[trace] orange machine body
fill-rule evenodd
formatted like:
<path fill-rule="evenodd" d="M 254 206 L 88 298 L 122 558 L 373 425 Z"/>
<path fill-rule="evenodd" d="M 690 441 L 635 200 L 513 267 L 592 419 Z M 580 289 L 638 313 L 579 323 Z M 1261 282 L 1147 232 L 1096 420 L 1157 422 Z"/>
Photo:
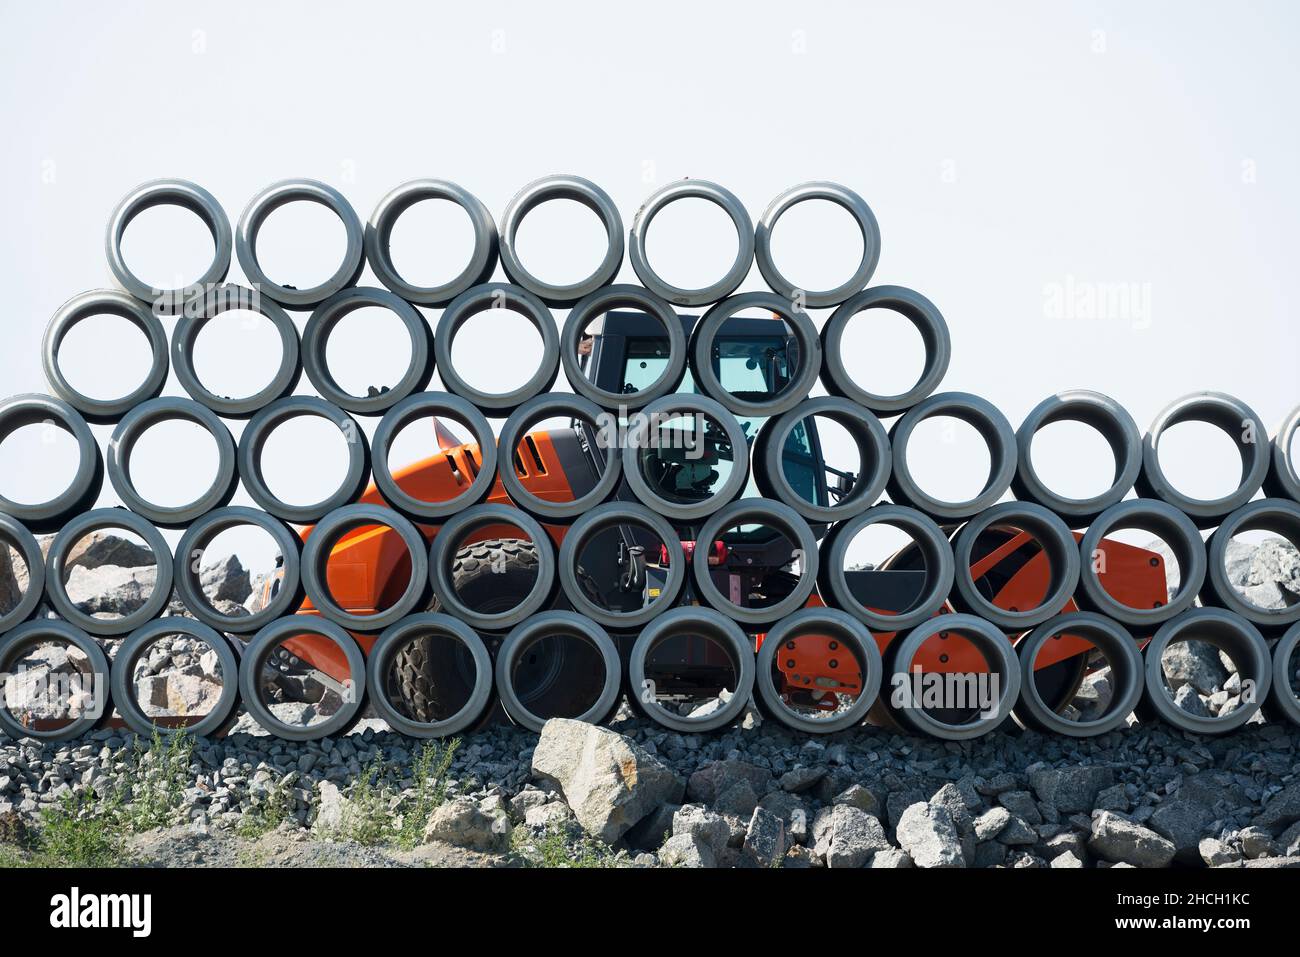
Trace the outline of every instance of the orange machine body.
<path fill-rule="evenodd" d="M 363 528 L 346 535 L 333 547 L 326 575 L 332 593 L 344 608 L 365 614 L 387 606 L 404 590 L 409 579 L 409 560 L 399 536 L 385 528 Z M 1149 607 L 1166 599 L 1164 560 L 1153 552 L 1107 538 L 1099 546 L 1106 559 L 1100 577 L 1107 590 L 1119 600 L 1135 607 Z M 394 474 L 400 486 L 412 496 L 429 501 L 449 500 L 472 481 L 481 465 L 477 444 L 456 445 L 439 426 L 439 452 Z M 861 690 L 861 675 L 844 667 L 830 636 L 801 636 L 794 654 L 779 656 L 778 665 L 789 686 L 802 686 L 811 680 L 826 679 L 850 696 Z M 534 432 L 525 437 L 525 455 L 513 454 L 511 465 L 534 495 L 559 502 L 571 499 L 573 493 L 547 432 Z M 974 646 L 959 635 L 942 633 L 923 645 L 916 664 L 929 671 L 972 673 L 984 671 L 987 666 Z M 1032 607 L 1040 603 L 1047 589 L 1051 571 L 1046 557 L 1041 551 L 1028 559 L 991 600 L 1000 608 Z M 338 681 L 349 675 L 341 650 L 328 639 L 304 635 L 285 642 L 291 652 Z M 1079 637 L 1064 635 L 1044 649 L 1034 667 L 1040 669 L 1088 651 L 1092 645 Z M 973 578 L 978 579 L 1032 539 L 1020 532 L 972 565 Z M 519 531 L 503 525 L 481 529 L 466 541 L 517 536 Z M 510 503 L 499 481 L 492 488 L 488 501 Z M 882 652 L 895 637 L 895 632 L 878 632 L 874 636 Z M 361 498 L 366 503 L 384 504 L 374 485 Z M 354 635 L 367 654 L 375 639 L 373 635 Z M 557 546 L 564 535 L 564 526 L 546 527 Z M 439 526 L 420 526 L 427 540 L 435 537 Z M 304 614 L 316 614 L 309 602 L 301 609 Z M 1075 610 L 1072 599 L 1060 611 Z M 808 605 L 822 604 L 815 594 Z"/>

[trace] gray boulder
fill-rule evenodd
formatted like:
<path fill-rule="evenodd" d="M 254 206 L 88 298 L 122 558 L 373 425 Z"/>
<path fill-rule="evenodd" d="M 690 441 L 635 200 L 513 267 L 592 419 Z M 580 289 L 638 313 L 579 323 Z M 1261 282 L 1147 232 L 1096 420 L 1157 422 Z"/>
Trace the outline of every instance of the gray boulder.
<path fill-rule="evenodd" d="M 966 866 L 960 836 L 949 812 L 944 806 L 918 802 L 906 808 L 899 820 L 897 830 L 898 843 L 909 855 L 918 868 L 960 868 Z"/>
<path fill-rule="evenodd" d="M 904 851 L 891 847 L 874 852 L 866 867 L 873 869 L 886 869 L 909 868 L 914 866 L 911 857 Z"/>
<path fill-rule="evenodd" d="M 424 842 L 437 841 L 481 851 L 504 851 L 509 845 L 510 825 L 508 816 L 504 813 L 494 814 L 485 813 L 476 802 L 466 797 L 460 797 L 452 800 L 435 809 L 425 829 Z"/>
<path fill-rule="evenodd" d="M 1114 772 L 1110 767 L 1084 765 L 1051 769 L 1042 769 L 1031 774 L 1029 782 L 1040 800 L 1055 807 L 1057 811 L 1066 814 L 1092 811 L 1099 792 L 1115 783 Z"/>
<path fill-rule="evenodd" d="M 249 573 L 242 565 L 237 556 L 231 555 L 224 559 L 201 568 L 199 574 L 200 585 L 206 597 L 211 601 L 226 601 L 241 605 L 248 599 L 252 592 L 252 586 Z"/>
<path fill-rule="evenodd" d="M 839 869 L 862 868 L 873 854 L 880 850 L 889 849 L 891 845 L 880 822 L 876 817 L 850 805 L 834 805 L 829 811 L 817 842 L 816 853 L 824 856 L 828 867 Z"/>
<path fill-rule="evenodd" d="M 1151 828 L 1174 844 L 1176 851 L 1176 858 L 1180 863 L 1191 865 L 1200 864 L 1199 844 L 1213 820 L 1213 813 L 1200 803 L 1180 798 L 1176 798 L 1159 805 L 1147 821 Z"/>
<path fill-rule="evenodd" d="M 1176 849 L 1174 844 L 1150 829 L 1121 817 L 1113 812 L 1102 811 L 1093 819 L 1089 848 L 1096 855 L 1108 861 L 1144 868 L 1166 868 L 1175 857 Z"/>
<path fill-rule="evenodd" d="M 606 728 L 568 719 L 553 719 L 546 722 L 536 745 L 532 760 L 532 775 L 558 786 L 578 821 L 588 833 L 608 843 L 618 840 L 634 825 L 662 804 L 681 802 L 683 784 L 673 771 L 625 737 Z"/>
<path fill-rule="evenodd" d="M 760 807 L 755 809 L 748 826 L 743 846 L 743 850 L 747 858 L 755 864 L 765 867 L 773 866 L 783 859 L 786 849 L 785 827 L 780 817 Z"/>
<path fill-rule="evenodd" d="M 1254 545 L 1236 541 L 1229 542 L 1225 556 L 1225 565 L 1230 583 L 1240 588 L 1248 601 L 1265 608 L 1281 608 L 1300 598 L 1300 554 L 1292 543 L 1284 539 L 1273 537 Z"/>
<path fill-rule="evenodd" d="M 78 609 L 88 614 L 123 617 L 137 611 L 152 596 L 156 581 L 156 566 L 134 566 L 100 565 L 95 567 L 79 566 L 73 568 L 66 583 L 67 595 Z"/>
<path fill-rule="evenodd" d="M 105 566 L 114 566 L 122 568 L 142 568 L 156 565 L 156 559 L 151 549 L 116 535 L 101 531 L 85 536 L 71 548 L 65 561 L 65 570 L 79 567 L 92 570 Z M 47 544 L 43 550 L 49 549 Z"/>
<path fill-rule="evenodd" d="M 1272 797 L 1251 823 L 1256 826 L 1274 830 L 1279 830 L 1300 821 L 1300 781 L 1293 781 Z"/>
<path fill-rule="evenodd" d="M 710 847 L 698 838 L 688 833 L 671 836 L 658 851 L 658 859 L 662 865 L 670 867 L 697 868 L 713 868 L 717 866 L 716 858 Z"/>
<path fill-rule="evenodd" d="M 1202 695 L 1209 695 L 1220 689 L 1228 677 L 1228 672 L 1221 661 L 1217 648 L 1205 642 L 1190 640 L 1174 642 L 1167 646 L 1162 657 L 1162 664 L 1166 678 L 1171 688 L 1176 691 L 1184 686 L 1189 685 Z"/>
<path fill-rule="evenodd" d="M 688 804 L 680 807 L 672 817 L 672 836 L 688 834 L 704 844 L 717 856 L 727 847 L 731 832 L 730 826 L 721 816 L 700 805 Z"/>
<path fill-rule="evenodd" d="M 737 783 L 746 783 L 755 795 L 760 797 L 766 794 L 772 783 L 772 773 L 768 770 L 740 760 L 724 760 L 711 762 L 704 765 L 690 775 L 686 785 L 686 799 L 692 802 L 713 805 L 727 788 Z"/>

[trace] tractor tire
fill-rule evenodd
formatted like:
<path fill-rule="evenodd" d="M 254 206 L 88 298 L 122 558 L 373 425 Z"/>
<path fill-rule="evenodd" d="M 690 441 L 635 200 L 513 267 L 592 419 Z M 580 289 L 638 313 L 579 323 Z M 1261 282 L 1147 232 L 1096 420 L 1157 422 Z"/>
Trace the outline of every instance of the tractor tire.
<path fill-rule="evenodd" d="M 533 588 L 539 565 L 536 549 L 530 541 L 517 539 L 492 539 L 472 544 L 457 551 L 452 568 L 453 583 L 460 598 L 476 609 L 489 612 L 508 609 L 518 604 Z M 438 683 L 449 675 L 464 671 L 469 662 L 462 662 L 454 644 L 423 639 L 411 642 L 396 654 L 393 667 L 394 691 L 409 717 L 420 722 L 434 722 L 440 712 Z M 472 684 L 475 675 L 465 672 L 460 678 Z M 435 598 L 428 610 L 439 611 L 441 606 Z"/>

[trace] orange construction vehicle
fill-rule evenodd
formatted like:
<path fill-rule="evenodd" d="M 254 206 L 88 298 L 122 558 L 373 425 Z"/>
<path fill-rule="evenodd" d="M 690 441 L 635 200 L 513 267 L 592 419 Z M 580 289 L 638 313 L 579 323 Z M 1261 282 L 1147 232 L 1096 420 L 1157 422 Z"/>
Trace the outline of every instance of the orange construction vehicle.
<path fill-rule="evenodd" d="M 374 527 L 344 536 L 332 551 L 327 575 L 331 593 L 344 608 L 361 613 L 385 608 L 406 588 L 410 567 L 406 549 L 392 530 Z M 500 455 L 501 468 L 513 468 L 531 493 L 552 501 L 568 501 L 595 486 L 601 467 L 589 424 L 576 421 L 570 427 L 529 433 L 517 449 Z M 455 581 L 459 598 L 480 611 L 512 608 L 532 588 L 535 559 L 532 543 L 503 527 L 480 530 L 457 554 Z M 656 380 L 667 358 L 667 341 L 658 322 L 636 313 L 607 314 L 602 331 L 583 344 L 585 370 L 596 385 L 613 392 L 634 390 Z M 604 553 L 581 570 L 584 584 L 599 603 L 616 610 L 642 607 L 663 577 L 663 548 L 695 548 L 696 542 L 661 543 L 643 529 L 622 529 Z M 1000 608 L 1029 607 L 1041 603 L 1049 577 L 1048 561 L 1029 534 L 993 527 L 979 541 L 972 571 L 978 587 Z M 792 577 L 793 546 L 781 534 L 750 526 L 707 546 L 715 550 L 714 574 L 735 593 L 761 600 L 782 594 Z M 780 390 L 788 350 L 796 347 L 778 319 L 731 318 L 719 339 L 729 357 L 742 359 L 733 365 L 747 381 L 729 388 Z M 852 669 L 834 668 L 833 640 L 801 640 L 793 656 L 779 655 L 787 700 L 805 707 L 834 707 L 832 692 L 853 697 L 862 687 Z M 402 489 L 426 502 L 450 499 L 481 467 L 478 446 L 460 443 L 439 423 L 430 437 L 430 456 L 394 473 Z M 908 547 L 875 568 L 846 572 L 855 594 L 864 606 L 885 612 L 906 610 L 919 593 L 925 577 L 918 550 Z M 433 720 L 422 712 L 435 685 L 465 679 L 466 663 L 417 642 L 397 659 L 393 688 L 402 710 L 415 720 Z M 813 419 L 792 432 L 785 451 L 788 478 L 810 501 L 824 505 L 850 493 L 857 476 L 827 467 Z M 1149 607 L 1166 599 L 1164 560 L 1156 553 L 1107 539 L 1105 585 L 1125 604 Z M 1087 642 L 1065 634 L 1037 657 L 1037 687 L 1044 700 L 1068 704 L 1095 659 Z M 697 648 L 688 641 L 673 646 L 677 660 L 669 680 L 657 682 L 656 693 L 669 698 L 686 690 L 717 693 L 717 651 L 704 640 Z M 347 665 L 333 642 L 305 635 L 284 644 L 278 667 L 308 673 L 330 686 L 348 678 Z M 534 672 L 514 682 L 523 700 L 563 701 L 566 694 L 583 695 L 590 689 L 564 686 L 576 679 L 556 661 L 538 655 L 524 664 Z M 976 648 L 956 635 L 955 640 L 923 649 L 917 661 L 928 670 L 978 672 L 987 668 Z M 708 464 L 696 472 L 676 464 L 648 477 L 680 496 L 707 495 Z M 488 501 L 510 504 L 498 479 Z M 753 439 L 762 421 L 741 420 L 747 436 Z M 558 545 L 566 528 L 548 525 L 547 531 Z M 362 501 L 384 504 L 373 485 Z M 368 653 L 375 636 L 357 634 L 358 641 Z M 874 635 L 883 652 L 895 633 Z M 695 317 L 681 317 L 688 336 Z M 421 529 L 430 540 L 438 530 L 428 525 Z M 694 390 L 688 374 L 680 390 Z M 618 497 L 632 498 L 625 486 Z M 614 636 L 624 643 L 636 636 Z"/>

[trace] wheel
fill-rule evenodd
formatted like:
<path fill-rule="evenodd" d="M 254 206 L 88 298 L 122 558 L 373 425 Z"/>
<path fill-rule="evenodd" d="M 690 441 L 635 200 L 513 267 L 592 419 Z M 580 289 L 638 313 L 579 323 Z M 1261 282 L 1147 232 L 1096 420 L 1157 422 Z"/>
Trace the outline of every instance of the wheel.
<path fill-rule="evenodd" d="M 452 570 L 453 581 L 458 595 L 472 607 L 485 612 L 504 611 L 518 604 L 532 589 L 537 571 L 537 554 L 532 542 L 516 539 L 493 539 L 468 545 L 457 551 Z M 446 694 L 438 688 L 452 675 L 471 686 L 474 680 L 473 665 L 456 644 L 422 637 L 408 644 L 395 655 L 390 694 L 395 694 L 413 720 L 433 722 L 443 710 L 442 699 Z M 441 607 L 435 597 L 428 610 L 437 611 Z"/>
<path fill-rule="evenodd" d="M 537 552 L 532 542 L 518 539 L 492 539 L 473 543 L 458 550 L 452 566 L 452 579 L 458 597 L 475 610 L 485 613 L 505 611 L 519 604 L 534 589 L 538 568 Z M 448 681 L 472 687 L 475 677 L 474 665 L 463 648 L 457 643 L 421 638 L 408 643 L 395 655 L 389 691 L 402 706 L 401 710 L 416 721 L 433 722 L 445 711 L 443 699 L 450 693 Z M 547 692 L 562 673 L 561 662 L 539 662 L 537 677 L 519 680 L 521 698 Z M 429 610 L 440 610 L 435 598 Z"/>

